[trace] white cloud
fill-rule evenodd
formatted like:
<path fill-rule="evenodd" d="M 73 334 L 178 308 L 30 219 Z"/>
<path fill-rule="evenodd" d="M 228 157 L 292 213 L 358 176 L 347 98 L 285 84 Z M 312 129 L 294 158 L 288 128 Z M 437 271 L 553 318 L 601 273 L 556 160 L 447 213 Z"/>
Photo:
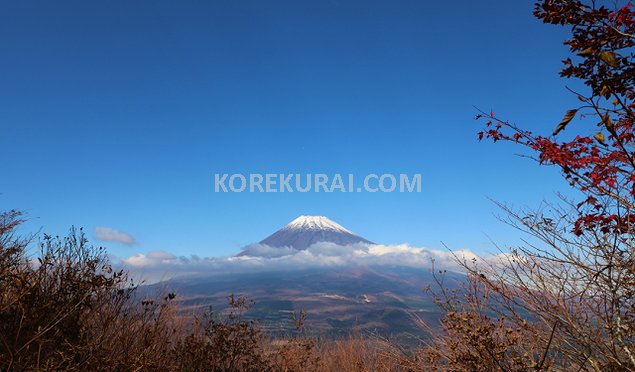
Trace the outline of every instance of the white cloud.
<path fill-rule="evenodd" d="M 445 250 L 436 250 L 412 246 L 408 244 L 386 245 L 378 245 L 361 243 L 343 246 L 322 241 L 300 251 L 289 247 L 280 248 L 257 244 L 246 247 L 242 256 L 203 258 L 197 256 L 179 257 L 163 251 L 152 251 L 145 254 L 139 254 L 122 259 L 121 263 L 134 274 L 141 275 L 144 279 L 151 281 L 183 275 L 202 275 L 249 272 L 278 271 L 333 267 L 390 265 L 414 267 L 430 269 L 433 259 L 435 263 L 435 269 L 443 269 L 451 271 L 462 271 L 455 258 L 470 260 L 477 257 L 474 253 L 468 250 L 450 252 Z"/>
<path fill-rule="evenodd" d="M 177 257 L 163 251 L 151 251 L 146 255 L 142 254 L 138 254 L 127 258 L 123 261 L 133 267 L 145 268 L 146 267 L 155 267 L 159 266 L 163 264 L 171 264 Z"/>
<path fill-rule="evenodd" d="M 136 241 L 133 236 L 125 232 L 114 229 L 110 227 L 99 226 L 95 228 L 94 234 L 96 238 L 100 240 L 107 241 L 118 242 L 123 244 L 132 245 L 136 243 Z"/>

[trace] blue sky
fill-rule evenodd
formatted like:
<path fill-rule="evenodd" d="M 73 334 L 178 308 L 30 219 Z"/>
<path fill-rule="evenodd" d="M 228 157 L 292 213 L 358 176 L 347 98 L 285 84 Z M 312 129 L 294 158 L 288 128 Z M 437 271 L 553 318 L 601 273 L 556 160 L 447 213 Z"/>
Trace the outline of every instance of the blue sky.
<path fill-rule="evenodd" d="M 474 121 L 475 106 L 495 112 L 539 133 L 549 133 L 576 99 L 565 90 L 565 84 L 574 85 L 559 78 L 560 61 L 567 56 L 565 29 L 544 24 L 532 17 L 532 2 L 501 0 L 484 2 L 466 1 L 178 1 L 45 2 L 24 0 L 3 3 L 0 15 L 0 121 L 3 162 L 0 180 L 0 208 L 25 210 L 29 219 L 22 229 L 63 235 L 71 225 L 83 226 L 92 238 L 96 227 L 109 227 L 133 235 L 136 245 L 94 241 L 120 257 L 159 249 L 179 255 L 222 256 L 237 253 L 241 247 L 260 240 L 299 215 L 325 215 L 374 242 L 389 244 L 406 242 L 421 247 L 440 248 L 442 240 L 452 248 L 486 252 L 494 250 L 489 238 L 501 244 L 517 243 L 519 234 L 496 220 L 497 209 L 488 198 L 530 207 L 566 188 L 556 172 L 514 155 L 523 150 L 508 144 L 478 143 L 476 134 L 481 124 Z M 422 193 L 214 194 L 212 173 L 239 173 L 422 173 Z"/>

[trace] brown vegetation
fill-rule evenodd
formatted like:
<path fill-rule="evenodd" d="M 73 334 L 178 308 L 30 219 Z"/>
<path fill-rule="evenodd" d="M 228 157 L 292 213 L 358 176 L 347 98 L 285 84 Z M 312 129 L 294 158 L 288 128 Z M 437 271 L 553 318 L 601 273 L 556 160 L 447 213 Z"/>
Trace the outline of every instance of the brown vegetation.
<path fill-rule="evenodd" d="M 437 302 L 444 311 L 441 330 L 419 348 L 406 350 L 394 343 L 376 336 L 356 335 L 344 340 L 322 340 L 303 334 L 304 311 L 293 316 L 297 334 L 283 339 L 268 339 L 256 321 L 245 319 L 245 314 L 253 304 L 245 299 L 231 296 L 228 310 L 218 313 L 210 311 L 199 317 L 184 317 L 178 314 L 173 293 L 150 299 L 141 297 L 136 284 L 123 272 L 112 270 L 102 249 L 89 246 L 81 231 L 73 231 L 64 239 L 44 235 L 38 256 L 34 259 L 25 254 L 29 241 L 16 234 L 21 214 L 13 211 L 0 214 L 0 370 L 94 370 L 279 371 L 343 371 L 492 370 L 513 371 L 536 370 L 629 370 L 628 355 L 619 347 L 632 339 L 617 339 L 602 316 L 606 314 L 610 292 L 599 293 L 593 287 L 598 279 L 579 290 L 592 291 L 594 295 L 588 298 L 580 291 L 577 297 L 563 298 L 573 284 L 578 285 L 569 266 L 557 265 L 524 251 L 506 256 L 503 264 L 508 270 L 500 270 L 500 264 L 477 267 L 472 263 L 465 263 L 468 274 L 464 287 L 450 291 L 445 289 L 442 272 L 438 274 Z M 621 332 L 628 332 L 631 320 L 622 324 Z"/>
<path fill-rule="evenodd" d="M 268 340 L 256 323 L 243 317 L 251 305 L 245 299 L 230 297 L 230 311 L 221 313 L 210 312 L 192 322 L 177 316 L 172 293 L 158 299 L 141 299 L 136 286 L 123 271 L 114 271 L 106 259 L 104 249 L 89 247 L 81 230 L 62 239 L 44 235 L 35 258 L 25 254 L 31 240 L 15 234 L 22 216 L 16 211 L 0 213 L 0 370 L 68 370 L 343 371 L 440 370 L 463 371 L 635 371 L 635 225 L 635 100 L 633 52 L 635 45 L 635 7 L 631 4 L 612 10 L 571 0 L 544 0 L 537 3 L 535 16 L 548 23 L 572 26 L 572 39 L 567 41 L 577 60 L 566 59 L 562 76 L 580 78 L 592 89 L 588 95 L 576 94 L 583 106 L 568 111 L 551 138 L 537 136 L 489 113 L 478 115 L 487 121 L 480 138 L 512 141 L 536 151 L 539 163 L 559 166 L 566 180 L 585 197 L 578 203 L 564 199 L 560 205 L 548 205 L 536 211 L 514 211 L 500 205 L 510 218 L 506 221 L 530 236 L 523 246 L 502 252 L 498 260 L 462 262 L 467 274 L 463 289 L 449 291 L 444 284 L 444 272 L 437 273 L 436 301 L 444 311 L 441 328 L 417 350 L 404 351 L 394 344 L 376 337 L 357 337 L 336 341 L 316 340 L 302 334 L 303 313 L 295 318 L 298 334 L 283 340 Z M 572 142 L 558 141 L 554 136 L 566 129 L 579 110 L 586 110 L 601 130 L 592 136 L 576 136 Z"/>
<path fill-rule="evenodd" d="M 29 257 L 26 253 L 30 240 L 15 234 L 21 220 L 19 211 L 0 213 L 0 371 L 47 370 L 149 371 L 154 370 L 215 371 L 294 371 L 389 370 L 406 359 L 401 350 L 384 341 L 357 338 L 333 342 L 322 342 L 302 334 L 305 312 L 293 315 L 297 335 L 284 339 L 272 340 L 267 338 L 257 323 L 243 317 L 253 304 L 243 298 L 229 297 L 229 310 L 220 313 L 210 311 L 200 317 L 188 318 L 179 315 L 173 301 L 176 295 L 170 292 L 162 298 L 142 298 L 135 283 L 123 271 L 114 271 L 108 262 L 103 249 L 89 246 L 82 231 L 71 230 L 69 236 L 63 239 L 44 235 L 37 258 Z"/>
<path fill-rule="evenodd" d="M 622 6 L 615 3 L 550 0 L 537 2 L 534 15 L 546 23 L 571 27 L 571 38 L 565 41 L 573 55 L 565 60 L 560 76 L 581 79 L 588 87 L 588 92 L 573 92 L 580 102 L 579 107 L 568 109 L 550 137 L 537 135 L 491 113 L 480 113 L 477 118 L 485 120 L 485 128 L 479 137 L 499 141 L 507 141 L 526 147 L 539 164 L 557 166 L 578 200 L 562 197 L 558 204 L 546 203 L 537 210 L 516 210 L 500 205 L 507 216 L 506 222 L 523 232 L 526 238 L 524 244 L 509 250 L 501 250 L 500 260 L 487 263 L 463 263 L 469 280 L 464 297 L 442 292 L 440 298 L 448 312 L 444 318 L 445 334 L 437 340 L 438 355 L 445 365 L 466 368 L 512 370 L 534 370 L 635 371 L 635 248 L 633 244 L 635 196 L 635 83 L 634 77 L 635 7 L 631 2 Z M 574 130 L 574 139 L 557 137 L 562 132 L 569 133 Z M 573 124 L 572 119 L 578 115 L 589 120 Z"/>

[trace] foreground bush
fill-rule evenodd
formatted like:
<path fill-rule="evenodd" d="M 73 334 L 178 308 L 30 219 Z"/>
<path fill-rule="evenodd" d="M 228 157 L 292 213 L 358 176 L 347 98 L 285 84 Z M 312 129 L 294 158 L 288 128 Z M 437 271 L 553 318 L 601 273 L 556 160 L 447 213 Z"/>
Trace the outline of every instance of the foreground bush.
<path fill-rule="evenodd" d="M 282 371 L 325 370 L 314 339 L 299 335 L 274 342 L 268 340 L 255 322 L 243 317 L 252 304 L 245 299 L 231 296 L 229 300 L 230 309 L 223 313 L 209 312 L 199 317 L 186 317 L 179 315 L 173 301 L 175 294 L 169 292 L 164 298 L 143 298 L 138 287 L 123 271 L 114 271 L 108 262 L 104 249 L 89 246 L 82 231 L 71 230 L 69 236 L 63 239 L 44 235 L 37 257 L 29 257 L 26 251 L 32 239 L 20 237 L 15 231 L 22 221 L 20 212 L 12 211 L 0 214 L 0 371 L 45 370 L 150 371 L 154 370 L 197 371 Z M 296 323 L 299 332 L 304 316 L 303 312 Z"/>
<path fill-rule="evenodd" d="M 44 235 L 37 257 L 27 257 L 26 252 L 30 240 L 16 236 L 15 230 L 20 223 L 20 213 L 11 211 L 0 214 L 0 370 L 72 370 L 159 367 L 169 349 L 169 334 L 175 331 L 167 304 L 156 307 L 147 302 L 134 307 L 132 298 L 137 286 L 121 271 L 113 271 L 107 260 L 103 249 L 89 246 L 82 231 L 73 231 L 64 239 Z"/>

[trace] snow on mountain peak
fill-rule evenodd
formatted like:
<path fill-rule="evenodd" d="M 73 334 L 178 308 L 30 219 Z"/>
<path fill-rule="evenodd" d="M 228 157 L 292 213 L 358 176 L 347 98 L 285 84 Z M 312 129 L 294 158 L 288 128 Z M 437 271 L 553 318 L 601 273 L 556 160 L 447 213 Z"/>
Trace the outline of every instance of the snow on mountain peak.
<path fill-rule="evenodd" d="M 263 240 L 259 243 L 272 247 L 289 247 L 298 250 L 303 250 L 309 247 L 313 244 L 321 242 L 328 242 L 340 245 L 348 245 L 358 243 L 372 244 L 373 243 L 357 235 L 335 222 L 324 216 L 305 216 L 303 215 L 290 222 L 290 223 Z M 253 255 L 254 253 L 249 250 L 245 250 L 239 255 Z"/>
<path fill-rule="evenodd" d="M 303 230 L 328 230 L 342 232 L 350 234 L 355 234 L 350 231 L 337 223 L 328 218 L 324 216 L 308 216 L 302 215 L 289 223 L 282 229 Z"/>

